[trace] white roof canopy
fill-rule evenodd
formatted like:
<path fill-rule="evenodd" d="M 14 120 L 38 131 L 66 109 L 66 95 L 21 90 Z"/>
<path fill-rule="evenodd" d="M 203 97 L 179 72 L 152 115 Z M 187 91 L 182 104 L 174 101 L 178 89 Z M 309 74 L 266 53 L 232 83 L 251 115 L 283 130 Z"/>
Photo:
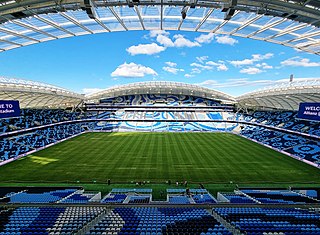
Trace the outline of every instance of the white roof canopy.
<path fill-rule="evenodd" d="M 320 79 L 314 79 L 280 83 L 276 86 L 268 87 L 236 97 L 224 93 L 219 91 L 191 84 L 177 82 L 161 81 L 140 82 L 117 86 L 112 87 L 101 91 L 86 95 L 79 94 L 54 86 L 38 82 L 29 81 L 18 79 L 0 77 L 0 100 L 19 100 L 21 108 L 58 108 L 73 107 L 83 102 L 93 102 L 98 103 L 101 99 L 121 96 L 125 95 L 146 94 L 160 94 L 187 95 L 201 97 L 220 101 L 224 104 L 235 104 L 239 107 L 251 109 L 268 109 L 291 110 L 297 110 L 300 102 L 315 102 L 320 103 Z"/>
<path fill-rule="evenodd" d="M 222 92 L 202 87 L 195 85 L 177 82 L 159 81 L 151 81 L 149 82 L 143 82 L 133 83 L 125 85 L 112 87 L 86 96 L 86 99 L 92 102 L 96 102 L 104 98 L 108 98 L 121 96 L 125 95 L 146 94 L 165 94 L 184 95 L 188 95 L 201 97 L 210 99 L 223 101 L 229 103 L 235 103 L 235 98 Z"/>
<path fill-rule="evenodd" d="M 61 1 L 46 0 L 6 0 L 0 2 L 0 52 L 24 46 L 56 39 L 88 34 L 134 30 L 178 30 L 203 32 L 230 35 L 266 41 L 291 47 L 315 54 L 320 54 L 320 2 L 316 0 L 258 0 L 254 1 L 242 0 L 178 0 L 174 1 L 168 0 L 68 0 Z M 186 18 L 181 17 L 185 13 Z"/>
<path fill-rule="evenodd" d="M 61 88 L 46 84 L 38 82 L 28 81 L 19 79 L 9 78 L 0 77 L 0 100 L 19 100 L 21 108 L 54 108 L 71 107 L 80 103 L 84 98 L 84 96 Z"/>
<path fill-rule="evenodd" d="M 298 110 L 300 102 L 315 102 L 320 103 L 320 79 L 314 79 L 316 80 L 300 81 L 290 82 L 279 84 L 275 86 L 262 89 L 242 95 L 237 98 L 238 106 L 246 108 L 271 109 L 294 110 Z"/>

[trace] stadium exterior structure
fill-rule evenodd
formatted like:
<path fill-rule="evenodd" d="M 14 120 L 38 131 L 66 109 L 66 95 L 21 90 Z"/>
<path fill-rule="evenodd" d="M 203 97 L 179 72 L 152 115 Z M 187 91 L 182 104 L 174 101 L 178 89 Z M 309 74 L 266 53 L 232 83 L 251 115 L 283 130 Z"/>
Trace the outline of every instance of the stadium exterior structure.
<path fill-rule="evenodd" d="M 147 0 L 128 0 L 112 1 L 90 0 L 67 0 L 63 1 L 43 0 L 39 1 L 29 0 L 22 0 L 16 1 L 6 0 L 0 2 L 0 51 L 4 51 L 25 46 L 57 39 L 89 34 L 136 30 L 174 30 L 193 31 L 235 36 L 254 39 L 282 45 L 315 54 L 320 54 L 319 30 L 320 22 L 320 8 L 319 1 L 305 1 L 295 0 L 291 1 L 275 0 L 259 0 L 255 1 L 237 0 L 207 1 L 195 0 L 179 1 L 157 0 L 153 1 Z"/>
<path fill-rule="evenodd" d="M 130 84 L 111 88 L 87 95 L 78 94 L 50 85 L 35 83 L 28 81 L 9 79 L 2 79 L 0 85 L 3 91 L 1 98 L 5 100 L 14 98 L 20 100 L 23 113 L 22 117 L 1 120 L 1 129 L 0 138 L 3 146 L 1 160 L 1 165 L 5 164 L 33 152 L 47 147 L 88 131 L 209 131 L 230 132 L 247 138 L 308 163 L 319 168 L 320 144 L 319 123 L 296 119 L 296 111 L 300 102 L 320 102 L 320 87 L 319 80 L 299 81 L 280 84 L 273 88 L 268 88 L 253 92 L 237 97 L 233 97 L 225 93 L 195 85 L 173 82 L 162 82 L 156 81 Z"/>

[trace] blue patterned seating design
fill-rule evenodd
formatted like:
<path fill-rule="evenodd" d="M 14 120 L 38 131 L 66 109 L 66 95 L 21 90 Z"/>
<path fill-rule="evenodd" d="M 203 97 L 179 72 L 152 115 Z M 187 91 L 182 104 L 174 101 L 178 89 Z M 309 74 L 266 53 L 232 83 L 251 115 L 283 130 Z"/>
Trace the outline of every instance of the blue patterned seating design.
<path fill-rule="evenodd" d="M 57 190 L 48 192 L 36 193 L 21 192 L 10 197 L 10 202 L 8 203 L 53 203 L 58 201 L 68 196 L 78 190 L 74 189 L 65 189 L 63 190 Z"/>
<path fill-rule="evenodd" d="M 123 203 L 126 198 L 127 198 L 127 194 L 110 194 L 102 200 L 101 199 L 101 203 Z"/>
<path fill-rule="evenodd" d="M 63 199 L 60 203 L 64 203 L 79 204 L 85 204 L 89 203 L 89 200 L 95 195 L 93 194 L 81 194 L 77 193 L 72 195 L 67 198 Z"/>
<path fill-rule="evenodd" d="M 242 194 L 228 193 L 221 193 L 224 197 L 228 199 L 230 203 L 241 204 L 251 204 L 256 203 L 255 201 L 250 198 L 249 198 Z"/>
<path fill-rule="evenodd" d="M 146 208 L 141 207 L 137 208 L 114 208 L 112 217 L 116 219 L 122 227 L 119 230 L 118 235 L 132 235 L 139 234 L 143 235 L 150 234 L 177 234 L 181 235 L 196 234 L 207 234 L 205 235 L 221 234 L 226 235 L 231 233 L 218 222 L 204 209 L 192 208 L 160 208 L 150 207 Z M 88 234 L 94 234 L 94 229 Z M 101 231 L 101 226 L 98 230 Z"/>
<path fill-rule="evenodd" d="M 209 204 L 216 203 L 216 202 L 212 197 L 211 195 L 207 194 L 195 194 L 197 195 L 192 195 L 192 197 L 195 203 L 198 204 Z"/>
<path fill-rule="evenodd" d="M 188 196 L 177 195 L 173 196 L 174 195 L 170 196 L 169 197 L 169 203 L 172 204 L 190 204 L 190 200 Z"/>
<path fill-rule="evenodd" d="M 9 211 L 10 215 L 7 219 L 7 223 L 0 229 L 0 235 L 4 235 L 27 234 L 25 235 L 32 234 L 36 234 L 41 235 L 48 234 L 47 229 L 53 226 L 57 220 L 58 216 L 65 212 L 65 208 L 61 207 L 56 208 L 48 207 L 38 208 L 40 207 L 23 207 L 12 210 L 14 211 Z M 1 213 L 0 218 L 4 218 L 6 216 Z"/>
<path fill-rule="evenodd" d="M 303 144 L 307 142 L 307 139 L 306 139 L 302 137 L 288 134 L 284 134 L 284 135 L 267 140 L 262 143 L 264 143 L 278 149 L 282 150 L 287 149 L 291 147 Z"/>
<path fill-rule="evenodd" d="M 0 119 L 0 133 L 8 132 L 16 130 L 34 127 L 44 125 L 50 124 L 57 123 L 68 120 L 78 120 L 84 118 L 80 113 L 74 112 L 69 112 L 65 110 L 59 109 L 21 109 L 20 117 L 8 119 Z"/>
<path fill-rule="evenodd" d="M 153 105 L 158 104 L 162 105 L 175 106 L 181 105 L 185 106 L 200 105 L 213 106 L 217 106 L 221 105 L 218 102 L 200 97 L 184 95 L 178 95 L 156 94 L 158 95 L 152 94 L 142 94 L 140 95 L 129 95 L 121 96 L 113 98 L 109 98 L 101 100 L 101 103 L 113 105 Z"/>
<path fill-rule="evenodd" d="M 315 200 L 299 194 L 295 192 L 287 190 L 272 190 L 246 189 L 244 190 L 240 190 L 244 193 L 254 198 L 262 203 L 283 204 L 300 204 L 313 203 L 317 203 L 317 201 Z"/>
<path fill-rule="evenodd" d="M 286 150 L 287 152 L 304 159 L 313 162 L 319 162 L 320 160 L 320 141 L 310 141 L 306 143 L 298 146 L 295 146 L 291 148 Z"/>
<path fill-rule="evenodd" d="M 249 235 L 281 234 L 290 235 L 313 235 L 320 234 L 320 227 L 319 223 L 320 215 L 303 209 L 287 208 L 252 208 L 248 207 L 238 208 L 235 207 L 231 208 L 214 208 L 213 210 L 223 217 L 228 222 L 240 229 L 241 233 Z"/>
<path fill-rule="evenodd" d="M 150 203 L 150 197 L 148 196 L 131 196 L 129 202 L 127 203 L 132 204 L 146 204 Z"/>
<path fill-rule="evenodd" d="M 0 141 L 0 161 L 5 161 L 10 159 L 15 158 L 20 155 L 28 153 L 30 151 L 47 146 L 48 145 L 80 133 L 84 131 L 83 126 L 93 126 L 90 123 L 84 122 L 85 123 L 67 124 L 49 127 L 32 132 L 22 135 L 14 137 L 6 138 Z"/>

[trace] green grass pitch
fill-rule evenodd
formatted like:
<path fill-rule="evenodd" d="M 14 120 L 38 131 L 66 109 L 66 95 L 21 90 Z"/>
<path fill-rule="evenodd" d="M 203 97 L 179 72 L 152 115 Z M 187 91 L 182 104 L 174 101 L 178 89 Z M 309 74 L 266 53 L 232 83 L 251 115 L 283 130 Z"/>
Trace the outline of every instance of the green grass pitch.
<path fill-rule="evenodd" d="M 240 183 L 319 183 L 320 171 L 313 167 L 236 135 L 224 133 L 87 133 L 38 152 L 1 167 L 0 174 L 0 181 L 13 183 L 22 182 L 34 183 L 43 182 L 60 183 L 67 182 L 72 183 L 77 181 L 83 182 L 105 182 L 109 178 L 114 182 L 127 183 L 131 181 L 149 181 L 153 183 L 162 183 L 169 179 L 173 182 L 186 180 L 190 182 L 213 183 L 227 183 L 231 182 Z"/>

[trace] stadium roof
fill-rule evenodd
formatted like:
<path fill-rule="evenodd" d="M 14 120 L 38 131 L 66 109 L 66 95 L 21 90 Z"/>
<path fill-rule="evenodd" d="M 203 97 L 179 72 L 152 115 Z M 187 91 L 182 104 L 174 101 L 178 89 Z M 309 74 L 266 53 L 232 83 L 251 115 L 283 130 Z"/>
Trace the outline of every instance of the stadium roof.
<path fill-rule="evenodd" d="M 287 82 L 279 83 L 275 86 L 262 89 L 255 91 L 236 97 L 227 94 L 219 91 L 191 84 L 182 83 L 178 82 L 160 81 L 138 82 L 125 85 L 111 87 L 91 94 L 85 95 L 78 94 L 59 87 L 54 86 L 38 82 L 30 81 L 19 79 L 0 77 L 0 100 L 19 100 L 21 108 L 57 108 L 72 107 L 77 105 L 84 101 L 87 102 L 97 102 L 101 99 L 115 97 L 124 95 L 145 94 L 168 94 L 197 96 L 210 99 L 219 100 L 225 103 L 234 103 L 243 108 L 264 109 L 297 110 L 300 102 L 315 102 L 320 103 L 320 79 L 299 80 L 292 82 Z"/>
<path fill-rule="evenodd" d="M 201 97 L 211 99 L 223 101 L 227 103 L 235 103 L 235 99 L 231 96 L 222 92 L 214 90 L 191 84 L 182 83 L 178 82 L 160 81 L 152 81 L 148 82 L 141 82 L 133 83 L 125 85 L 112 87 L 86 96 L 87 100 L 94 102 L 104 98 L 116 97 L 125 95 L 144 94 L 165 94 L 184 95 L 188 95 Z"/>
<path fill-rule="evenodd" d="M 20 108 L 42 108 L 46 107 L 51 108 L 70 107 L 78 104 L 84 100 L 84 96 L 61 88 L 39 82 L 29 81 L 19 79 L 9 78 L 0 77 L 0 100 L 20 100 Z"/>
<path fill-rule="evenodd" d="M 271 109 L 294 110 L 298 110 L 300 102 L 313 102 L 320 103 L 320 79 L 313 79 L 315 80 L 299 81 L 282 83 L 272 87 L 268 87 L 252 92 L 237 97 L 238 105 L 244 108 Z"/>
<path fill-rule="evenodd" d="M 320 55 L 320 2 L 316 0 L 257 0 L 253 1 L 243 0 L 107 0 L 65 0 L 61 1 L 53 0 L 1 0 L 0 5 L 0 51 L 4 51 L 41 42 L 62 38 L 88 34 L 134 30 L 180 30 L 217 33 L 255 39 L 280 44 Z"/>

